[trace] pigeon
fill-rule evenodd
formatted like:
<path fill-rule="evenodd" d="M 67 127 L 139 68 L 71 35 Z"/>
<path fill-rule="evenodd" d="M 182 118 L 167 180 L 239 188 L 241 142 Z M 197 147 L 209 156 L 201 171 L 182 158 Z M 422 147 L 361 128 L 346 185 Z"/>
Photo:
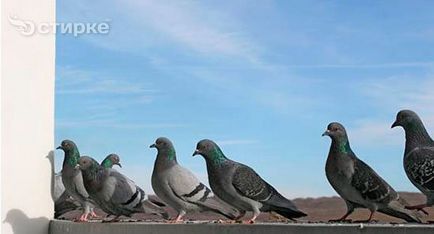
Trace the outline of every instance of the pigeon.
<path fill-rule="evenodd" d="M 425 204 L 422 204 L 413 206 L 409 206 L 406 208 L 422 210 L 426 207 L 433 206 L 434 204 L 434 142 L 427 132 L 422 121 L 416 113 L 410 110 L 402 110 L 397 114 L 396 121 L 393 123 L 392 128 L 400 126 L 404 128 L 406 141 L 404 155 L 404 169 L 409 179 L 422 193 L 426 195 L 427 199 Z"/>
<path fill-rule="evenodd" d="M 158 152 L 155 162 L 152 177 L 152 186 L 154 191 L 159 198 L 177 211 L 178 214 L 174 222 L 182 221 L 183 216 L 190 211 L 212 211 L 220 214 L 230 219 L 236 218 L 237 210 L 232 209 L 231 207 L 218 200 L 214 199 L 210 189 L 198 180 L 198 179 L 192 172 L 178 164 L 174 147 L 172 143 L 168 138 L 160 137 L 149 148 L 156 148 Z"/>
<path fill-rule="evenodd" d="M 210 140 L 206 139 L 198 142 L 196 149 L 192 156 L 202 155 L 206 161 L 209 183 L 214 194 L 221 199 L 241 212 L 237 219 L 241 218 L 245 215 L 246 211 L 253 211 L 253 217 L 247 222 L 253 223 L 261 211 L 266 212 L 274 212 L 287 218 L 293 220 L 300 217 L 306 216 L 306 214 L 296 208 L 292 202 L 280 194 L 277 190 L 264 180 L 251 168 L 245 165 L 229 159 L 225 156 L 217 144 Z"/>
<path fill-rule="evenodd" d="M 73 141 L 69 140 L 63 140 L 60 146 L 56 148 L 64 151 L 64 159 L 61 174 L 62 182 L 64 186 L 67 193 L 75 200 L 79 202 L 81 206 L 84 210 L 78 220 L 81 221 L 87 221 L 89 214 L 96 217 L 96 215 L 91 209 L 92 203 L 89 198 L 89 195 L 84 187 L 82 174 L 80 170 L 76 168 L 78 161 L 80 157 L 80 154 L 76 145 Z"/>
<path fill-rule="evenodd" d="M 121 164 L 120 163 L 120 158 L 117 154 L 111 153 L 113 154 L 110 154 L 102 161 L 100 165 L 104 167 L 105 168 L 111 168 L 114 166 L 112 165 L 117 165 L 122 168 Z"/>
<path fill-rule="evenodd" d="M 53 199 L 55 203 L 55 213 L 54 217 L 59 218 L 66 213 L 80 208 L 80 204 L 71 197 L 66 190 L 62 182 L 62 178 L 61 173 L 54 173 L 53 169 L 54 179 L 54 184 Z M 106 168 L 112 168 L 114 164 L 121 167 L 119 155 L 115 154 L 109 154 L 101 163 L 102 166 Z M 93 207 L 90 207 L 90 212 L 93 213 Z"/>
<path fill-rule="evenodd" d="M 165 218 L 169 217 L 163 209 L 148 202 L 146 200 L 145 192 L 131 180 L 114 169 L 105 168 L 92 158 L 87 156 L 82 156 L 78 161 L 78 167 L 82 172 L 84 185 L 93 201 L 95 201 L 103 211 L 110 215 L 114 215 L 116 217 L 109 221 L 118 221 L 118 218 L 122 215 L 130 217 L 133 213 L 151 213 L 159 215 Z"/>
<path fill-rule="evenodd" d="M 373 216 L 376 211 L 405 220 L 409 222 L 421 222 L 419 213 L 406 209 L 407 202 L 398 196 L 396 191 L 369 166 L 357 157 L 351 149 L 345 128 L 339 123 L 333 122 L 328 125 L 327 129 L 322 136 L 329 136 L 332 141 L 325 168 L 326 176 L 330 184 L 345 201 L 347 206 L 347 212 L 339 219 L 332 221 L 343 221 L 353 212 L 355 208 L 368 208 L 371 212 L 369 218 L 364 222 L 370 222 Z"/>

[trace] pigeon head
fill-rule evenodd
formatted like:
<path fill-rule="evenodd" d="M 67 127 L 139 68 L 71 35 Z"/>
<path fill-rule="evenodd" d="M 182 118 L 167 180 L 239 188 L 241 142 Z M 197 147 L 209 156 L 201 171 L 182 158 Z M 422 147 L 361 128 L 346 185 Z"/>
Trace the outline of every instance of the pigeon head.
<path fill-rule="evenodd" d="M 82 156 L 78 161 L 78 165 L 77 165 L 80 169 L 84 171 L 88 170 L 93 167 L 96 165 L 94 164 L 99 164 L 93 158 L 86 156 Z"/>
<path fill-rule="evenodd" d="M 62 144 L 55 149 L 60 149 L 64 151 L 64 152 L 68 152 L 76 150 L 77 148 L 76 144 L 73 141 L 69 140 L 64 140 L 60 143 Z"/>
<path fill-rule="evenodd" d="M 164 137 L 160 137 L 158 138 L 157 138 L 154 144 L 150 145 L 150 148 L 156 148 L 158 150 L 162 150 L 167 149 L 174 148 L 172 143 L 168 138 Z"/>
<path fill-rule="evenodd" d="M 199 141 L 197 144 L 196 149 L 193 154 L 193 156 L 198 155 L 202 155 L 207 161 L 220 162 L 225 160 L 226 158 L 221 150 L 217 144 L 211 140 L 206 139 Z"/>
<path fill-rule="evenodd" d="M 414 112 L 410 110 L 402 110 L 398 112 L 395 122 L 393 123 L 391 127 L 393 128 L 399 126 L 403 127 L 405 129 L 411 126 L 412 126 L 413 123 L 421 121 L 417 114 Z"/>
<path fill-rule="evenodd" d="M 334 121 L 327 126 L 327 130 L 322 134 L 322 136 L 326 136 L 326 135 L 333 139 L 337 140 L 342 139 L 346 139 L 347 137 L 346 131 L 343 125 Z"/>
<path fill-rule="evenodd" d="M 116 154 L 110 154 L 103 160 L 102 165 L 102 166 L 106 168 L 110 168 L 114 165 L 117 165 L 122 168 L 121 164 L 120 163 L 120 157 Z"/>
<path fill-rule="evenodd" d="M 157 149 L 159 154 L 156 156 L 163 156 L 163 155 L 167 156 L 167 159 L 171 160 L 176 159 L 176 153 L 174 147 L 172 143 L 168 138 L 164 137 L 158 137 L 154 144 L 150 145 L 150 148 L 155 148 Z"/>

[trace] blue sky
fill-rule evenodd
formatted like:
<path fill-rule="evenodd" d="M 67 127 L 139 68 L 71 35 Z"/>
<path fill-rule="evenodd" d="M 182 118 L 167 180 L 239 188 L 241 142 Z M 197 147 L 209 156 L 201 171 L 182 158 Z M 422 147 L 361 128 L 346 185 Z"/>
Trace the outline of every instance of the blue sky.
<path fill-rule="evenodd" d="M 402 167 L 404 137 L 402 129 L 390 129 L 397 111 L 403 108 L 413 109 L 423 118 L 430 132 L 434 132 L 434 91 L 434 27 L 433 2 L 429 1 L 345 1 L 256 1 L 229 1 L 223 4 L 219 1 L 91 1 L 57 1 L 57 22 L 109 22 L 111 27 L 109 35 L 56 35 L 56 145 L 66 138 L 76 141 L 83 156 L 88 155 L 100 160 L 112 152 L 120 154 L 123 166 L 122 171 L 151 193 L 150 178 L 156 151 L 148 148 L 159 136 L 169 137 L 175 144 L 179 162 L 196 173 L 203 181 L 207 182 L 205 162 L 201 157 L 190 157 L 198 140 L 207 138 L 217 141 L 226 155 L 232 159 L 249 165 L 287 197 L 328 196 L 336 194 L 325 179 L 324 166 L 331 140 L 320 136 L 330 121 L 339 121 L 346 126 L 353 149 L 360 158 L 369 164 L 397 190 L 416 191 L 406 177 Z M 56 152 L 58 169 L 63 157 L 61 152 Z"/>

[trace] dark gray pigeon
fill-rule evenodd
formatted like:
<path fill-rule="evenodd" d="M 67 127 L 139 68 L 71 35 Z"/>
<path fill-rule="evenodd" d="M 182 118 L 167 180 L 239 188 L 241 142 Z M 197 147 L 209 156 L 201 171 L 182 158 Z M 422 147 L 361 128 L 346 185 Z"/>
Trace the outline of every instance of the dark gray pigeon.
<path fill-rule="evenodd" d="M 399 197 L 393 188 L 378 175 L 375 171 L 362 161 L 358 159 L 351 149 L 345 128 L 339 123 L 330 123 L 323 135 L 331 136 L 332 141 L 325 168 L 327 179 L 339 195 L 345 200 L 347 207 L 347 213 L 335 222 L 344 220 L 353 212 L 355 208 L 367 208 L 372 212 L 366 222 L 369 222 L 376 211 L 399 218 L 403 219 L 409 222 L 421 222 L 419 213 L 405 209 L 406 201 Z"/>
<path fill-rule="evenodd" d="M 198 180 L 193 173 L 178 164 L 174 147 L 172 143 L 168 138 L 160 137 L 150 147 L 159 150 L 156 158 L 152 175 L 152 186 L 154 191 L 159 198 L 173 208 L 178 212 L 175 222 L 179 222 L 186 213 L 192 211 L 212 211 L 220 214 L 230 219 L 236 218 L 237 211 L 221 201 L 215 199 L 211 192 L 211 190 Z"/>
<path fill-rule="evenodd" d="M 205 158 L 207 167 L 209 182 L 214 194 L 224 201 L 240 211 L 240 215 L 237 219 L 241 218 L 245 215 L 246 211 L 253 211 L 253 216 L 248 222 L 253 223 L 261 211 L 266 212 L 275 212 L 291 220 L 295 218 L 306 216 L 306 214 L 298 210 L 292 202 L 281 195 L 278 191 L 265 181 L 251 168 L 243 164 L 228 159 L 223 153 L 217 144 L 210 140 L 205 139 L 198 142 L 196 150 L 192 156 L 199 154 Z"/>
<path fill-rule="evenodd" d="M 130 216 L 135 213 L 153 213 L 167 218 L 168 216 L 165 210 L 155 205 L 146 200 L 145 192 L 131 180 L 122 174 L 113 169 L 102 167 L 97 161 L 90 157 L 82 156 L 77 163 L 83 174 L 84 185 L 93 201 L 95 201 L 103 211 L 110 215 L 114 215 L 116 217 L 110 221 L 116 221 L 121 215 Z"/>
<path fill-rule="evenodd" d="M 423 204 L 408 207 L 408 208 L 421 210 L 425 207 L 434 206 L 434 142 L 427 132 L 423 123 L 416 113 L 410 110 L 402 110 L 397 115 L 396 120 L 393 124 L 392 127 L 400 126 L 404 128 L 406 141 L 404 155 L 404 168 L 407 175 L 410 180 L 427 198 L 427 202 Z"/>
<path fill-rule="evenodd" d="M 73 141 L 69 140 L 63 140 L 61 144 L 57 149 L 62 149 L 65 154 L 61 174 L 62 182 L 64 186 L 66 191 L 74 200 L 79 202 L 83 208 L 83 212 L 78 219 L 80 221 L 88 221 L 88 215 L 97 216 L 91 211 L 92 204 L 89 198 L 89 195 L 86 190 L 83 183 L 83 179 L 81 171 L 76 167 L 79 159 L 80 158 L 80 154 L 76 145 Z"/>

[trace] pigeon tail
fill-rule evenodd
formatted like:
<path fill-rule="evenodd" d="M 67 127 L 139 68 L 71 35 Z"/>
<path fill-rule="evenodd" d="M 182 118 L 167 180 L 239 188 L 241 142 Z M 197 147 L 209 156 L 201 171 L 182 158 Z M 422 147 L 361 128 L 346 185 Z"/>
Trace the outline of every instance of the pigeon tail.
<path fill-rule="evenodd" d="M 395 217 L 397 217 L 405 220 L 408 222 L 413 222 L 422 223 L 421 219 L 422 215 L 416 211 L 414 210 L 410 210 L 405 208 L 405 205 L 407 205 L 407 201 L 400 199 L 402 198 L 397 198 L 399 199 L 390 202 L 387 207 L 378 210 L 381 212 Z"/>
<path fill-rule="evenodd" d="M 278 207 L 274 207 L 273 211 L 291 220 L 295 219 L 293 218 L 298 218 L 303 217 L 308 215 L 298 210 L 296 210 L 289 208 Z"/>
<path fill-rule="evenodd" d="M 281 195 L 276 192 L 278 191 L 274 191 L 278 194 L 274 194 L 264 203 L 269 207 L 269 211 L 273 211 L 287 218 L 293 220 L 291 219 L 307 216 L 305 213 L 297 209 L 295 205 L 292 202 Z"/>
<path fill-rule="evenodd" d="M 202 201 L 192 202 L 195 204 L 201 207 L 205 210 L 213 211 L 214 212 L 220 214 L 229 219 L 233 220 L 237 218 L 238 216 L 238 214 L 234 214 L 234 213 L 230 211 L 227 211 L 221 206 L 225 204 L 219 204 L 219 200 L 214 200 L 218 203 L 216 204 L 214 204 L 210 202 L 209 203 L 210 199 L 206 199 L 208 200 L 203 202 Z"/>
<path fill-rule="evenodd" d="M 388 207 L 377 210 L 388 215 L 403 219 L 407 221 L 408 222 L 415 223 L 422 223 L 421 218 L 420 220 L 421 215 L 415 211 L 410 210 L 403 208 L 399 209 L 395 209 Z"/>
<path fill-rule="evenodd" d="M 139 212 L 154 214 L 159 216 L 167 220 L 169 219 L 169 215 L 165 209 L 158 205 L 148 199 L 142 201 L 139 209 Z"/>

